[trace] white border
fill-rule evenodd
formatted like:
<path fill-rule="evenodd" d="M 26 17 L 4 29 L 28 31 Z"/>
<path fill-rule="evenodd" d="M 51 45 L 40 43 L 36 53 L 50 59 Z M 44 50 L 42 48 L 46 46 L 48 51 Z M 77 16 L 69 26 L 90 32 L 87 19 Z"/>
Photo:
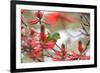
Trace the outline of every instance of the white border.
<path fill-rule="evenodd" d="M 92 9 L 76 8 L 64 7 L 59 7 L 45 6 L 38 6 L 34 5 L 36 6 L 32 5 L 16 5 L 16 67 L 17 69 L 26 68 L 32 68 L 47 67 L 61 66 L 65 66 L 78 65 L 83 65 L 94 64 L 94 50 L 95 52 L 94 47 L 94 10 Z M 20 41 L 21 37 L 20 39 L 21 34 L 20 30 L 21 32 L 21 21 L 20 17 L 21 17 L 20 11 L 21 9 L 36 10 L 41 10 L 52 11 L 56 11 L 71 12 L 79 12 L 90 13 L 90 25 L 91 23 L 90 32 L 91 37 L 90 40 L 91 38 L 90 47 L 91 48 L 90 51 L 91 60 L 87 61 L 86 60 L 82 61 L 74 61 L 62 62 L 58 63 L 60 62 L 50 62 L 36 63 L 21 63 L 21 45 L 20 47 L 21 43 L 21 39 Z"/>

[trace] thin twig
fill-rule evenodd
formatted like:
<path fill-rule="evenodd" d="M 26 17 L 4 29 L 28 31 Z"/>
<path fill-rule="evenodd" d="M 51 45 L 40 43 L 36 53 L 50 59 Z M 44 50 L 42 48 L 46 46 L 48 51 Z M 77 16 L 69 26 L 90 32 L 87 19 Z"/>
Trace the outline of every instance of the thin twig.
<path fill-rule="evenodd" d="M 22 13 L 21 18 L 21 20 L 23 24 L 27 27 L 27 21 L 24 15 Z"/>
<path fill-rule="evenodd" d="M 61 46 L 60 48 L 56 43 L 56 45 L 61 51 Z"/>
<path fill-rule="evenodd" d="M 85 21 L 86 20 L 89 26 L 89 24 L 90 24 L 88 20 L 84 14 Z"/>
<path fill-rule="evenodd" d="M 84 23 L 83 19 L 82 21 L 83 17 L 81 15 L 80 17 L 81 21 L 85 26 L 89 26 L 89 24 L 87 18 L 86 19 L 84 15 L 84 17 L 87 22 L 88 23 Z"/>
<path fill-rule="evenodd" d="M 82 22 L 85 26 L 89 26 L 89 25 L 85 23 L 82 21 Z"/>
<path fill-rule="evenodd" d="M 50 55 L 48 56 L 53 57 L 46 49 L 44 50 Z"/>
<path fill-rule="evenodd" d="M 82 24 L 81 22 L 82 29 L 88 34 L 88 33 L 86 29 Z"/>

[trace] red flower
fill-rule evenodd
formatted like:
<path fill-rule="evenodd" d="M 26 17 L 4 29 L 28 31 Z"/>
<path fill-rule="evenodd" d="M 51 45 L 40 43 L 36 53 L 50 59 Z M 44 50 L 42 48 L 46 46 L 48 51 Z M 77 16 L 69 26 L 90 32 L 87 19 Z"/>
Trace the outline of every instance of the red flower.
<path fill-rule="evenodd" d="M 30 43 L 30 44 L 33 48 L 36 47 L 36 43 L 33 39 Z"/>
<path fill-rule="evenodd" d="M 36 15 L 40 20 L 43 16 L 43 13 L 41 11 L 37 11 L 36 14 Z"/>
<path fill-rule="evenodd" d="M 53 60 L 56 61 L 61 61 L 66 60 L 67 56 L 67 54 L 66 50 L 62 48 L 60 52 L 56 52 L 54 57 Z"/>
<path fill-rule="evenodd" d="M 35 41 L 40 41 L 40 34 L 39 34 L 36 32 L 34 32 L 33 36 L 32 34 L 32 39 L 37 40 Z"/>
<path fill-rule="evenodd" d="M 81 58 L 79 59 L 84 60 L 90 60 L 90 56 L 81 56 Z"/>
<path fill-rule="evenodd" d="M 30 25 L 33 25 L 38 23 L 40 21 L 37 19 L 33 20 L 31 20 L 29 21 Z"/>
<path fill-rule="evenodd" d="M 62 56 L 62 52 L 56 52 L 56 56 Z"/>
<path fill-rule="evenodd" d="M 78 55 L 75 51 L 72 51 L 72 55 L 74 58 L 78 58 L 79 57 L 79 53 Z"/>
<path fill-rule="evenodd" d="M 57 57 L 56 57 L 52 60 L 57 61 L 62 61 L 61 58 Z"/>
<path fill-rule="evenodd" d="M 53 58 L 54 61 L 62 61 L 62 52 L 56 52 Z"/>
<path fill-rule="evenodd" d="M 67 14 L 65 15 L 64 13 L 58 12 L 53 12 L 49 14 L 48 13 L 46 23 L 53 25 L 55 25 L 60 21 L 58 20 L 62 20 L 62 19 L 66 22 L 75 22 L 79 20 L 77 19 L 70 14 L 65 13 Z"/>
<path fill-rule="evenodd" d="M 32 39 L 28 39 L 24 41 L 28 44 L 27 45 L 31 46 Z"/>
<path fill-rule="evenodd" d="M 73 61 L 73 58 L 68 57 L 67 56 L 66 61 Z"/>
<path fill-rule="evenodd" d="M 40 37 L 45 43 L 47 39 L 47 36 L 44 32 L 40 32 Z"/>
<path fill-rule="evenodd" d="M 40 57 L 42 53 L 41 48 L 37 48 L 33 50 L 32 51 L 30 57 L 35 58 L 39 58 Z"/>
<path fill-rule="evenodd" d="M 82 54 L 84 50 L 83 45 L 83 44 L 80 40 L 78 43 L 78 50 L 80 53 L 81 54 Z"/>
<path fill-rule="evenodd" d="M 33 39 L 29 39 L 24 42 L 28 43 L 26 44 L 34 48 L 40 45 L 41 45 L 40 41 L 37 41 Z"/>
<path fill-rule="evenodd" d="M 59 20 L 59 19 L 61 15 L 62 14 L 58 12 L 54 12 L 47 15 L 47 21 L 45 21 L 49 23 L 47 24 L 56 25 Z"/>
<path fill-rule="evenodd" d="M 71 56 L 66 57 L 66 61 L 72 61 L 79 58 L 79 54 L 78 54 L 74 51 L 72 51 L 71 54 Z"/>
<path fill-rule="evenodd" d="M 61 53 L 62 51 L 64 57 L 65 56 L 67 55 L 67 50 L 66 52 L 65 48 L 61 48 Z"/>
<path fill-rule="evenodd" d="M 48 49 L 54 49 L 54 47 L 56 43 L 56 42 L 52 40 L 50 41 L 49 41 L 45 43 L 45 47 Z"/>

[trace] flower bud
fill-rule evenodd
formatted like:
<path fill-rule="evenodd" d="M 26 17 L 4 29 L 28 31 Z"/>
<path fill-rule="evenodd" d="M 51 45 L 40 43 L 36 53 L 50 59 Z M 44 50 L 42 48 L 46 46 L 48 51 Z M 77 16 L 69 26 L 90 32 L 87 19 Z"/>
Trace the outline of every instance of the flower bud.
<path fill-rule="evenodd" d="M 37 11 L 36 14 L 36 15 L 40 20 L 43 16 L 43 13 L 41 11 Z"/>

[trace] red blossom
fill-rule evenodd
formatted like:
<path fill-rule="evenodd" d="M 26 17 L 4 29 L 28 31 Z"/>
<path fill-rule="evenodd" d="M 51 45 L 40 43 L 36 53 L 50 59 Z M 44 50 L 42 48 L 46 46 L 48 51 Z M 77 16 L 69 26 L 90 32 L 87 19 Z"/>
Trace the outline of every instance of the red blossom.
<path fill-rule="evenodd" d="M 58 24 L 56 23 L 58 22 L 61 15 L 61 13 L 57 12 L 53 12 L 55 13 L 51 13 L 47 15 L 47 21 L 45 21 L 52 25 Z"/>
<path fill-rule="evenodd" d="M 62 55 L 62 52 L 56 52 L 53 58 L 54 61 L 62 61 L 62 57 L 61 59 Z"/>
<path fill-rule="evenodd" d="M 78 50 L 80 53 L 81 54 L 82 54 L 84 50 L 83 45 L 83 44 L 80 40 L 78 43 Z"/>
<path fill-rule="evenodd" d="M 28 39 L 26 40 L 25 41 L 29 46 L 32 40 L 31 39 Z"/>
<path fill-rule="evenodd" d="M 56 52 L 57 53 L 54 55 L 59 56 L 61 57 L 62 56 L 62 52 Z"/>
<path fill-rule="evenodd" d="M 38 33 L 34 33 L 32 36 L 32 39 L 37 40 L 35 41 L 40 41 L 40 35 Z"/>
<path fill-rule="evenodd" d="M 47 40 L 47 36 L 44 32 L 40 32 L 40 38 L 45 42 Z"/>
<path fill-rule="evenodd" d="M 36 48 L 32 50 L 30 57 L 35 58 L 39 58 L 40 57 L 42 53 L 41 48 Z"/>
<path fill-rule="evenodd" d="M 67 56 L 67 52 L 66 52 L 65 48 L 61 48 L 61 51 L 60 52 L 56 52 L 54 57 L 53 60 L 55 61 L 59 61 L 66 60 Z"/>
<path fill-rule="evenodd" d="M 30 25 L 33 25 L 38 23 L 40 21 L 37 19 L 33 19 L 35 20 L 31 20 L 29 21 Z"/>
<path fill-rule="evenodd" d="M 30 44 L 33 48 L 36 47 L 36 43 L 33 39 L 30 43 Z"/>
<path fill-rule="evenodd" d="M 65 48 L 61 48 L 61 53 L 62 51 L 64 57 L 65 56 L 67 55 L 67 50 L 66 52 Z"/>
<path fill-rule="evenodd" d="M 53 50 L 56 43 L 56 42 L 52 40 L 47 42 L 46 41 L 45 46 L 46 48 L 51 50 L 52 48 Z"/>
<path fill-rule="evenodd" d="M 38 12 L 37 10 L 36 15 L 40 20 L 43 16 L 43 12 L 39 11 Z"/>
<path fill-rule="evenodd" d="M 65 13 L 67 14 L 65 15 L 64 13 L 58 12 L 51 12 L 53 13 L 49 13 L 47 16 L 46 24 L 47 23 L 52 25 L 56 25 L 59 21 L 59 20 L 63 20 L 62 19 L 66 22 L 74 22 L 78 21 L 78 19 L 74 17 L 70 14 Z"/>
<path fill-rule="evenodd" d="M 62 61 L 61 58 L 57 57 L 53 58 L 54 61 Z"/>
<path fill-rule="evenodd" d="M 79 57 L 79 53 L 78 55 L 75 51 L 72 51 L 72 55 L 74 58 L 78 58 Z"/>
<path fill-rule="evenodd" d="M 80 60 L 81 59 L 82 60 L 90 60 L 90 56 L 84 56 L 85 55 L 81 56 Z"/>

